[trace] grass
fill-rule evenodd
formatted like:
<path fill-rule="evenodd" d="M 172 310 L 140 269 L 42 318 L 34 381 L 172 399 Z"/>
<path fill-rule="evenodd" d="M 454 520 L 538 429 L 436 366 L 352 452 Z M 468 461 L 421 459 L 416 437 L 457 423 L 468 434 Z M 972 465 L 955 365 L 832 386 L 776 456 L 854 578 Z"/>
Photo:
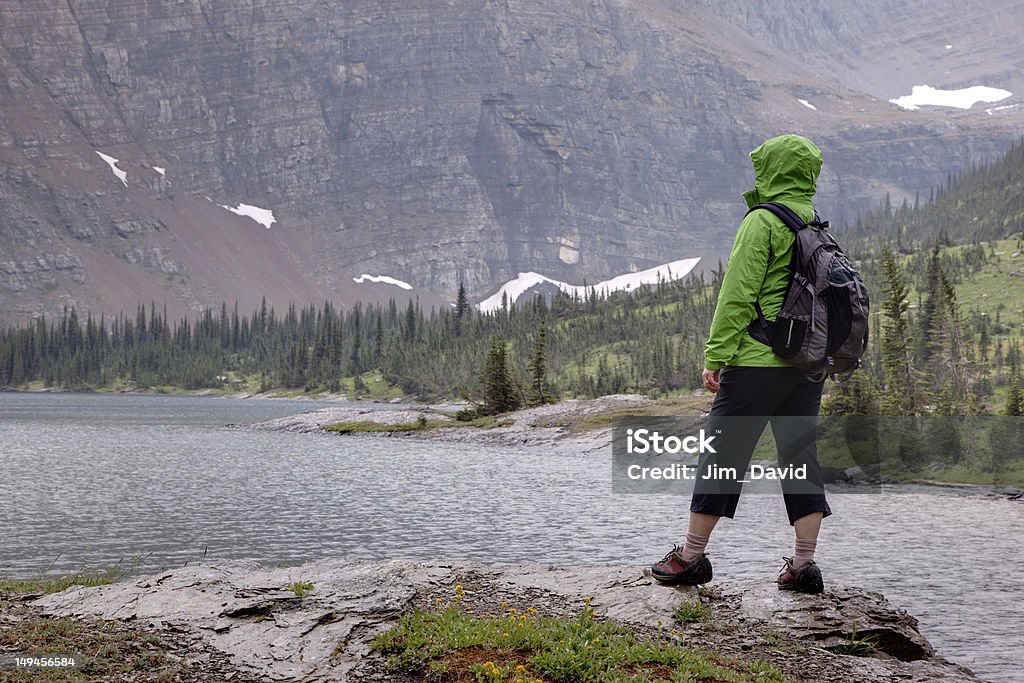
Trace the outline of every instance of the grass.
<path fill-rule="evenodd" d="M 711 608 L 698 600 L 693 601 L 684 601 L 678 604 L 673 610 L 673 615 L 676 621 L 683 624 L 708 621 L 711 616 Z"/>
<path fill-rule="evenodd" d="M 882 474 L 894 480 L 909 483 L 937 483 L 954 485 L 977 486 L 987 486 L 1000 485 L 1018 488 L 1024 488 L 1024 469 L 1014 469 L 1000 468 L 993 472 L 986 472 L 974 467 L 970 467 L 962 465 L 950 465 L 937 468 L 930 468 L 915 472 L 903 469 L 890 469 L 883 466 Z"/>
<path fill-rule="evenodd" d="M 844 642 L 826 649 L 835 653 L 840 654 L 864 657 L 872 656 L 876 650 L 876 638 L 871 635 L 860 637 L 855 628 Z"/>
<path fill-rule="evenodd" d="M 359 376 L 363 387 L 360 391 L 355 390 L 355 377 L 347 377 L 342 380 L 343 391 L 353 400 L 365 400 L 384 401 L 404 396 L 400 388 L 387 382 L 379 371 L 370 371 Z"/>
<path fill-rule="evenodd" d="M 325 431 L 345 434 L 358 433 L 402 432 L 419 431 L 440 427 L 443 422 L 435 420 L 424 420 L 416 422 L 406 423 L 388 424 L 371 421 L 344 421 L 322 426 Z"/>
<path fill-rule="evenodd" d="M 987 264 L 977 273 L 956 285 L 957 300 L 970 309 L 976 306 L 994 319 L 997 310 L 1002 308 L 1001 317 L 1003 322 L 1018 326 L 1022 323 L 1024 312 L 1024 300 L 1020 293 L 1020 287 L 1024 285 L 1024 277 L 1010 275 L 1010 273 L 1024 268 L 1024 250 L 1017 249 L 1017 239 L 1006 239 L 986 243 L 986 251 L 991 244 L 997 254 L 991 263 Z M 964 247 L 945 247 L 944 251 L 956 251 Z M 1018 254 L 1016 258 L 1012 257 L 1014 253 Z"/>
<path fill-rule="evenodd" d="M 389 424 L 372 421 L 344 421 L 322 426 L 325 431 L 345 434 L 360 433 L 378 433 L 409 432 L 458 427 L 465 427 L 490 428 L 505 425 L 506 421 L 493 416 L 483 416 L 468 421 L 432 420 L 421 415 L 419 420 L 412 422 Z"/>
<path fill-rule="evenodd" d="M 578 433 L 612 426 L 619 420 L 627 418 L 646 417 L 667 417 L 682 416 L 687 417 L 696 416 L 708 411 L 711 401 L 710 396 L 696 396 L 690 394 L 668 398 L 659 399 L 644 405 L 628 405 L 588 415 L 575 420 L 569 416 L 562 425 L 550 425 L 568 427 L 571 433 Z"/>
<path fill-rule="evenodd" d="M 140 670 L 147 670 L 155 675 L 150 680 L 170 682 L 174 680 L 181 666 L 161 651 L 161 642 L 158 637 L 123 628 L 118 622 L 84 622 L 69 617 L 59 618 L 29 617 L 0 632 L 0 650 L 35 657 L 76 656 L 75 668 L 53 669 L 28 669 L 3 671 L 2 681 L 14 683 L 46 681 L 75 683 L 102 680 L 124 680 Z"/>
<path fill-rule="evenodd" d="M 134 573 L 143 556 L 135 556 L 126 564 L 123 558 L 108 568 L 90 569 L 84 568 L 72 574 L 57 576 L 50 576 L 43 572 L 34 577 L 21 579 L 5 577 L 0 577 L 0 594 L 24 594 L 60 592 L 71 586 L 82 586 L 87 587 L 111 584 L 123 580 Z"/>
<path fill-rule="evenodd" d="M 714 652 L 691 650 L 660 637 L 644 639 L 630 629 L 598 617 L 588 603 L 577 617 L 543 617 L 531 608 L 524 615 L 511 608 L 499 615 L 475 615 L 461 609 L 456 601 L 437 612 L 418 609 L 404 616 L 396 627 L 375 637 L 373 648 L 389 656 L 390 669 L 424 675 L 434 679 L 464 683 L 471 681 L 521 683 L 587 681 L 591 683 L 623 683 L 629 681 L 783 681 L 781 673 L 768 663 L 739 661 Z"/>
<path fill-rule="evenodd" d="M 325 387 L 305 388 L 288 388 L 278 387 L 267 390 L 268 394 L 275 398 L 309 398 L 326 397 L 332 395 L 344 395 L 348 400 L 384 402 L 405 396 L 400 388 L 386 381 L 380 371 L 375 370 L 358 375 L 363 388 L 356 390 L 356 379 L 355 375 L 339 377 L 336 386 L 329 388 Z M 238 391 L 246 391 L 252 393 L 261 393 L 260 374 L 255 374 L 239 377 L 234 373 L 228 372 L 229 379 L 241 379 L 242 383 L 225 388 L 225 393 L 234 393 Z"/>
<path fill-rule="evenodd" d="M 293 592 L 298 598 L 305 598 L 315 589 L 315 585 L 310 582 L 299 581 L 290 583 L 286 586 L 286 590 Z"/>
<path fill-rule="evenodd" d="M 598 344 L 587 349 L 584 361 L 574 360 L 567 361 L 561 371 L 560 375 L 566 377 L 575 374 L 594 374 L 599 370 L 602 359 L 609 370 L 616 368 L 619 364 L 629 362 L 630 356 L 624 349 L 630 347 L 628 343 L 621 341 L 615 341 L 604 344 Z"/>

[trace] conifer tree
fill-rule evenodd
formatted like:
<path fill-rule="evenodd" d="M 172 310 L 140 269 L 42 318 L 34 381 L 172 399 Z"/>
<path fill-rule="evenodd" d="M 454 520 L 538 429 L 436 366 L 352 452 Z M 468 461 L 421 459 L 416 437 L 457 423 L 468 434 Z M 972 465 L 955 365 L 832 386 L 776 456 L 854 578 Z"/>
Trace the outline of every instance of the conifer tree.
<path fill-rule="evenodd" d="M 486 415 L 494 415 L 515 410 L 520 407 L 521 401 L 513 377 L 511 368 L 509 364 L 506 342 L 498 336 L 494 336 L 491 341 L 490 349 L 488 353 L 481 378 L 484 392 L 483 406 L 481 412 Z"/>
<path fill-rule="evenodd" d="M 1024 415 L 1024 390 L 1022 390 L 1021 377 L 1017 374 L 1011 382 L 1004 409 L 1004 416 L 1019 417 Z"/>
<path fill-rule="evenodd" d="M 362 372 L 361 361 L 361 342 L 362 338 L 361 329 L 361 307 L 357 304 L 354 308 L 352 314 L 352 323 L 353 327 L 352 340 L 352 347 L 349 368 L 350 374 L 357 376 Z"/>
<path fill-rule="evenodd" d="M 918 408 L 916 398 L 916 383 L 911 363 L 910 346 L 912 342 L 906 318 L 907 302 L 907 287 L 892 250 L 886 249 L 882 254 L 885 297 L 883 301 L 882 358 L 885 387 L 882 403 L 883 413 L 890 415 L 913 415 Z"/>
<path fill-rule="evenodd" d="M 383 353 L 383 337 L 384 337 L 382 316 L 379 307 L 376 314 L 374 345 L 373 358 L 374 366 L 379 368 L 380 366 Z"/>
<path fill-rule="evenodd" d="M 531 350 L 531 356 L 528 366 L 530 374 L 530 383 L 529 404 L 534 405 L 540 405 L 548 402 L 548 397 L 546 389 L 546 325 L 542 320 Z"/>
<path fill-rule="evenodd" d="M 413 341 L 416 337 L 417 326 L 416 324 L 417 320 L 416 311 L 412 300 L 410 300 L 406 308 L 405 317 L 405 324 L 404 335 L 406 341 Z"/>
<path fill-rule="evenodd" d="M 463 319 L 469 315 L 470 311 L 470 305 L 463 281 L 460 280 L 458 290 L 455 309 L 455 332 L 456 336 L 461 336 Z"/>
<path fill-rule="evenodd" d="M 932 333 L 935 323 L 937 303 L 941 296 L 939 289 L 939 273 L 941 269 L 939 261 L 939 246 L 935 245 L 932 251 L 928 262 L 926 280 L 924 290 L 924 298 L 919 307 L 918 322 L 914 355 L 919 363 L 924 364 L 928 362 L 934 347 L 929 341 L 932 337 Z"/>

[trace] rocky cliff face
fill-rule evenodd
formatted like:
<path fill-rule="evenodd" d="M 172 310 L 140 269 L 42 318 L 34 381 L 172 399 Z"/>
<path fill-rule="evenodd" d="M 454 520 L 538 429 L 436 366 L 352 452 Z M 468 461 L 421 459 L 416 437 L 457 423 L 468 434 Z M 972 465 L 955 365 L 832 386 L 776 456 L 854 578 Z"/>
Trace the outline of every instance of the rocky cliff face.
<path fill-rule="evenodd" d="M 355 284 L 352 277 L 385 274 L 407 282 L 429 303 L 452 297 L 459 278 L 480 298 L 524 269 L 569 282 L 592 281 L 680 258 L 723 254 L 742 209 L 737 196 L 751 182 L 747 152 L 766 136 L 795 130 L 816 138 L 826 154 L 821 206 L 832 218 L 850 218 L 889 190 L 898 198 L 944 181 L 948 172 L 998 154 L 1020 130 L 1024 109 L 904 112 L 886 101 L 921 83 L 946 87 L 979 84 L 1024 91 L 1014 31 L 1024 10 L 1010 2 L 1003 7 L 868 0 L 850 9 L 808 9 L 801 3 L 680 2 L 673 0 L 414 0 L 399 3 L 238 0 L 225 1 L 12 0 L 0 7 L 0 317 L 15 320 L 70 304 L 99 311 L 133 310 L 138 299 L 166 301 L 176 313 L 234 300 L 251 307 L 265 294 L 274 302 L 373 299 L 406 292 L 383 284 Z M 270 229 L 225 209 L 242 203 L 274 212 Z M 119 160 L 111 168 L 97 151 Z"/>

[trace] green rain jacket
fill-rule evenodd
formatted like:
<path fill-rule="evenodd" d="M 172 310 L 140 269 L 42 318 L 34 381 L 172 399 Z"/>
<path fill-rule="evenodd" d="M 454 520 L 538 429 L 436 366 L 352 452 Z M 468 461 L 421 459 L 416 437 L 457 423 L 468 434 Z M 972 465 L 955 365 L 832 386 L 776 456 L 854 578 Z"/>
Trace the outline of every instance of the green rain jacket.
<path fill-rule="evenodd" d="M 758 301 L 767 320 L 774 320 L 781 308 L 789 280 L 795 235 L 780 219 L 766 209 L 747 214 L 739 227 L 722 282 L 705 351 L 705 368 L 715 370 L 728 365 L 737 366 L 771 367 L 786 366 L 787 362 L 774 354 L 770 347 L 753 339 L 745 329 L 756 316 L 753 302 Z M 790 134 L 769 139 L 750 153 L 755 173 L 755 188 L 743 194 L 748 208 L 760 202 L 775 201 L 785 204 L 808 223 L 814 216 L 812 202 L 822 162 L 820 149 L 807 138 Z"/>

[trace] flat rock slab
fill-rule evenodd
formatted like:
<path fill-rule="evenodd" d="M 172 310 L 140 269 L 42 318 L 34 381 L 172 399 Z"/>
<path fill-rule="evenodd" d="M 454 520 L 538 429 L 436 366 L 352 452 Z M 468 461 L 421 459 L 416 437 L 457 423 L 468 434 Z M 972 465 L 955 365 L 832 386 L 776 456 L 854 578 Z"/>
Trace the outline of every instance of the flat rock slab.
<path fill-rule="evenodd" d="M 850 637 L 870 639 L 878 650 L 903 661 L 917 661 L 931 658 L 935 653 L 933 648 L 917 629 L 918 620 L 902 610 L 897 610 L 880 594 L 849 587 L 834 587 L 820 595 L 807 595 L 791 592 L 779 591 L 777 587 L 763 582 L 744 582 L 723 587 L 722 596 L 727 600 L 733 598 L 739 601 L 741 612 L 751 618 L 762 620 L 775 630 L 797 639 L 813 641 L 824 647 L 838 647 Z"/>
<path fill-rule="evenodd" d="M 682 602 L 691 602 L 700 599 L 696 587 L 688 586 L 668 587 L 659 585 L 635 568 L 609 567 L 576 567 L 570 568 L 525 565 L 503 569 L 495 580 L 513 589 L 538 589 L 564 598 L 575 605 L 582 605 L 587 598 L 591 599 L 591 606 L 600 614 L 624 623 L 655 627 L 672 623 L 674 608 Z"/>
<path fill-rule="evenodd" d="M 192 566 L 143 577 L 134 581 L 92 588 L 72 588 L 36 601 L 46 613 L 139 621 L 152 628 L 198 631 L 210 645 L 230 655 L 234 663 L 273 680 L 342 680 L 369 651 L 369 642 L 376 633 L 389 628 L 418 592 L 451 576 L 451 569 L 404 563 L 381 563 L 322 561 L 298 567 L 269 569 L 249 562 L 227 562 L 209 566 Z M 315 587 L 302 599 L 285 587 L 301 580 Z"/>
<path fill-rule="evenodd" d="M 90 588 L 75 587 L 34 601 L 46 614 L 137 621 L 146 627 L 199 634 L 204 642 L 227 654 L 235 665 L 272 681 L 349 681 L 367 661 L 373 636 L 393 626 L 401 613 L 436 597 L 453 595 L 454 584 L 472 578 L 475 592 L 497 599 L 523 600 L 555 613 L 578 613 L 587 599 L 599 614 L 647 631 L 673 625 L 673 609 L 681 602 L 701 599 L 695 587 L 663 587 L 635 568 L 611 567 L 564 568 L 536 565 L 497 567 L 474 563 L 356 562 L 325 560 L 288 568 L 267 568 L 251 562 L 225 562 L 180 568 L 116 584 Z M 882 595 L 840 586 L 815 597 L 778 591 L 772 583 L 749 582 L 714 586 L 715 601 L 748 635 L 758 629 L 811 643 L 833 673 L 848 681 L 931 680 L 978 681 L 970 672 L 941 660 L 917 630 L 915 618 L 891 606 Z M 881 659 L 831 654 L 820 648 L 840 644 L 854 632 L 875 638 Z M 287 588 L 299 581 L 314 586 L 303 598 Z"/>

